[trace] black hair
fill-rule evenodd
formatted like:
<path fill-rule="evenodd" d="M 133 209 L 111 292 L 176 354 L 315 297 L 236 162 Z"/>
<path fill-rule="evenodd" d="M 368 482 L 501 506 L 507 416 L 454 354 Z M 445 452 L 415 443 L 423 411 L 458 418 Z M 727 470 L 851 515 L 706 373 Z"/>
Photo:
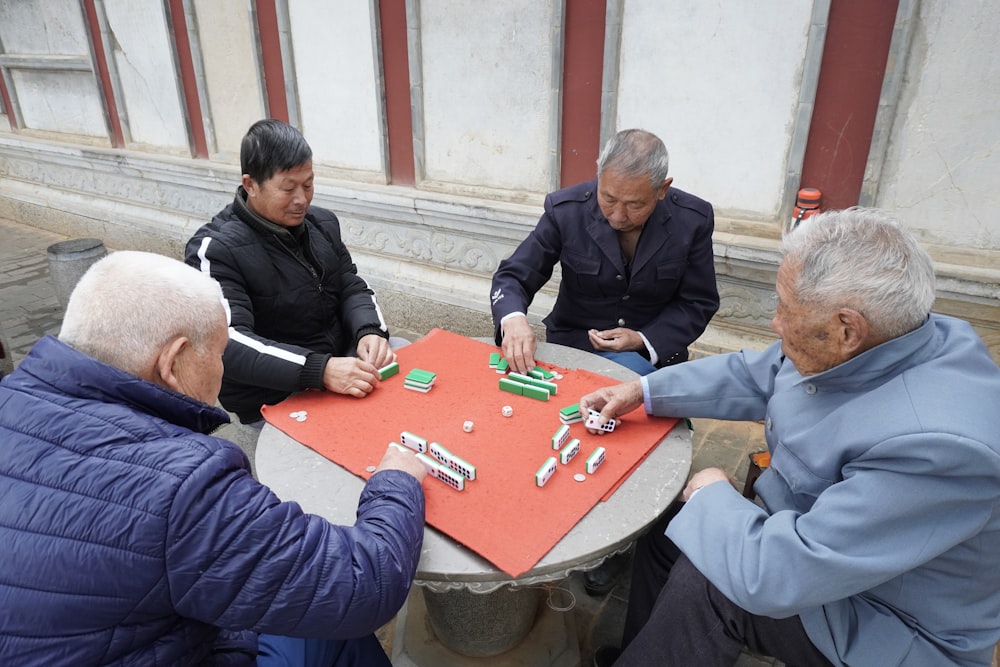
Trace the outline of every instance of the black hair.
<path fill-rule="evenodd" d="M 248 130 L 241 143 L 240 159 L 242 172 L 258 183 L 266 181 L 279 171 L 284 171 L 304 164 L 312 159 L 312 151 L 302 134 L 293 126 L 275 119 L 265 119 L 256 122 Z"/>

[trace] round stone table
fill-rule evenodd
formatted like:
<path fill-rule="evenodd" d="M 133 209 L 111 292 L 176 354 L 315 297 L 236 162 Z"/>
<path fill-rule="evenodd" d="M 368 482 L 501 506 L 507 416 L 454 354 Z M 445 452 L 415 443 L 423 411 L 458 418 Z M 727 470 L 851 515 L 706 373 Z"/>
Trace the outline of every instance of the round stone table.
<path fill-rule="evenodd" d="M 413 590 L 405 608 L 398 614 L 393 645 L 393 664 L 399 667 L 411 665 L 457 666 L 465 665 L 571 666 L 580 662 L 573 618 L 541 603 L 545 585 L 565 579 L 573 571 L 595 568 L 608 556 L 626 550 L 637 536 L 674 500 L 684 486 L 691 464 L 691 433 L 682 419 L 606 502 L 598 502 L 528 573 L 513 579 L 470 550 L 428 525 Z M 305 511 L 343 525 L 353 525 L 363 480 L 268 424 L 263 428 L 256 449 L 256 475 L 282 499 L 297 501 Z M 567 369 L 583 369 L 622 381 L 638 378 L 634 372 L 603 357 L 560 345 L 539 342 L 536 358 Z"/>

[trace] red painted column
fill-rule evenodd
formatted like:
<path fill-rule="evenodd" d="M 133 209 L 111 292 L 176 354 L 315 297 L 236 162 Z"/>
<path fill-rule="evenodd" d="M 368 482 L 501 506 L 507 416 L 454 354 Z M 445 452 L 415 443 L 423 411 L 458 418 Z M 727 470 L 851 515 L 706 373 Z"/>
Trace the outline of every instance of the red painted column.
<path fill-rule="evenodd" d="M 195 157 L 208 158 L 208 149 L 192 56 L 189 36 L 185 19 L 183 0 L 169 0 L 169 10 L 181 78 L 185 106 L 188 118 Z"/>
<path fill-rule="evenodd" d="M 0 75 L 0 108 L 7 116 L 11 130 L 15 130 L 17 129 L 13 111 L 13 106 L 3 77 Z"/>
<path fill-rule="evenodd" d="M 801 187 L 814 187 L 823 191 L 822 209 L 838 209 L 857 205 L 860 194 L 899 1 L 872 2 L 868 0 L 832 0 L 814 110 L 803 165 Z"/>
<path fill-rule="evenodd" d="M 124 148 L 126 144 L 122 128 L 113 87 L 112 85 L 102 40 L 100 26 L 96 12 L 94 0 L 83 0 L 83 7 L 85 12 L 89 38 L 104 102 L 112 136 L 112 143 L 115 148 Z"/>
<path fill-rule="evenodd" d="M 389 177 L 390 183 L 402 185 L 415 185 L 415 169 L 408 50 L 407 28 L 405 2 L 383 1 L 378 3 L 382 65 L 385 98 L 388 145 Z"/>
<path fill-rule="evenodd" d="M 596 174 L 596 162 L 600 149 L 601 106 L 606 15 L 606 0 L 575 0 L 565 3 L 565 29 L 560 150 L 560 183 L 563 187 L 594 178 Z"/>
<path fill-rule="evenodd" d="M 256 11 L 264 75 L 265 93 L 268 109 L 268 117 L 288 122 L 289 118 L 280 41 L 276 10 L 274 0 L 256 0 Z"/>

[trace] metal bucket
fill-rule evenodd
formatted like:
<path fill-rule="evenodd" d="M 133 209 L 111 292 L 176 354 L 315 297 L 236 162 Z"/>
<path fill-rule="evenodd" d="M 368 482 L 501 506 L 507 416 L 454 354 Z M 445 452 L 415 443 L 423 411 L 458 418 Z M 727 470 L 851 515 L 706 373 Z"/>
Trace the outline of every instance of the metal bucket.
<path fill-rule="evenodd" d="M 68 303 L 69 297 L 82 275 L 96 262 L 107 255 L 107 251 L 102 241 L 98 239 L 87 238 L 68 240 L 53 244 L 47 248 L 48 261 L 50 277 L 53 283 L 57 297 L 64 309 Z"/>

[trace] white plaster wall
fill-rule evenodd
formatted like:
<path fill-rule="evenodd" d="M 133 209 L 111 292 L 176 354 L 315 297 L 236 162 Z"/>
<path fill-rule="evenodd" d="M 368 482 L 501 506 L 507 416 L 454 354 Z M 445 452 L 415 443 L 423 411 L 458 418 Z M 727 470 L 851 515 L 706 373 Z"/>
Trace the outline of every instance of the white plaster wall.
<path fill-rule="evenodd" d="M 96 80 L 92 72 L 46 69 L 11 69 L 9 81 L 11 97 L 19 109 L 24 126 L 33 129 L 107 138 L 108 134 Z M 17 55 L 90 57 L 81 5 L 75 0 L 36 0 L 16 2 L 0 2 L 0 41 L 6 54 Z M 7 121 L 5 114 L 0 120 Z"/>
<path fill-rule="evenodd" d="M 371 1 L 331 2 L 324 0 L 288 0 L 301 128 L 314 152 L 314 161 L 345 168 L 384 172 L 384 161 L 381 90 L 378 84 L 374 35 L 374 8 Z"/>
<path fill-rule="evenodd" d="M 686 0 L 629 0 L 624 3 L 617 97 L 616 130 L 639 126 L 660 135 L 669 150 L 675 184 L 712 202 L 718 211 L 755 218 L 774 217 L 783 201 L 786 165 L 800 89 L 813 2 L 801 0 L 774 0 L 764 3 L 724 2 L 705 3 Z"/>
<path fill-rule="evenodd" d="M 112 55 L 123 98 L 130 142 L 165 148 L 178 152 L 189 152 L 188 137 L 179 90 L 178 73 L 167 28 L 164 4 L 161 0 L 103 0 L 109 31 L 113 34 Z"/>
<path fill-rule="evenodd" d="M 207 102 L 218 155 L 224 159 L 238 159 L 241 140 L 249 126 L 266 115 L 255 43 L 255 34 L 249 0 L 193 0 L 202 61 Z"/>
<path fill-rule="evenodd" d="M 0 42 L 3 46 L 3 52 L 11 54 L 72 54 L 81 55 L 89 53 L 80 0 L 21 0 L 16 2 L 0 2 Z"/>
<path fill-rule="evenodd" d="M 553 80 L 552 63 L 554 50 L 560 48 L 562 36 L 552 29 L 556 17 L 555 3 L 532 0 L 508 0 L 504 2 L 467 2 L 460 0 L 419 0 L 419 30 L 422 125 L 415 129 L 423 138 L 423 177 L 432 181 L 490 188 L 541 193 L 550 190 L 552 131 L 552 100 L 559 83 Z"/>
<path fill-rule="evenodd" d="M 893 211 L 926 242 L 979 249 L 1000 249 L 1000 134 L 1000 50 L 996 45 L 1000 35 L 1000 3 L 969 0 L 922 0 L 896 117 L 876 199 L 878 206 Z"/>
<path fill-rule="evenodd" d="M 26 69 L 12 71 L 11 75 L 24 125 L 32 129 L 97 137 L 107 137 L 108 133 L 103 110 L 92 73 L 75 71 L 60 72 Z"/>

